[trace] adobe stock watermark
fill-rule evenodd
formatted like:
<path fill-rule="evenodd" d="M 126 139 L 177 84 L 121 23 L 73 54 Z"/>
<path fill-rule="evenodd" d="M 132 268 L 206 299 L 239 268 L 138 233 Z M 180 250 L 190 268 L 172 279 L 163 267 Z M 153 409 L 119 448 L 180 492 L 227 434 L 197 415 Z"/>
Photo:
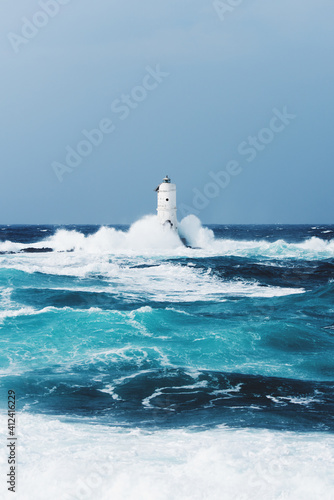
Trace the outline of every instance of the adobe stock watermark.
<path fill-rule="evenodd" d="M 243 3 L 243 0 L 227 0 L 223 1 L 219 0 L 215 0 L 212 5 L 217 14 L 221 21 L 225 20 L 226 15 L 231 13 L 239 6 Z"/>
<path fill-rule="evenodd" d="M 45 27 L 52 18 L 56 17 L 61 10 L 61 6 L 69 4 L 71 0 L 40 0 L 38 3 L 40 9 L 35 12 L 31 19 L 24 17 L 22 19 L 22 24 L 20 33 L 8 32 L 7 37 L 15 53 L 20 51 L 21 46 L 28 44 L 33 39 L 37 36 L 41 29 Z"/>
<path fill-rule="evenodd" d="M 67 145 L 65 149 L 65 158 L 63 162 L 53 161 L 51 165 L 59 182 L 63 182 L 64 175 L 72 172 L 82 163 L 84 159 L 91 155 L 94 150 L 102 144 L 105 136 L 113 133 L 116 129 L 115 117 L 122 121 L 126 120 L 135 109 L 144 101 L 148 98 L 149 94 L 155 90 L 169 75 L 169 73 L 161 70 L 159 64 L 154 68 L 146 66 L 146 73 L 142 80 L 140 85 L 134 86 L 129 94 L 123 94 L 111 103 L 111 110 L 114 114 L 113 118 L 105 117 L 100 120 L 96 128 L 90 130 L 84 129 L 81 132 L 84 138 L 77 143 L 76 146 Z"/>
<path fill-rule="evenodd" d="M 110 478 L 114 471 L 113 465 L 105 463 L 99 466 L 95 465 L 94 470 L 83 479 L 83 478 L 78 479 L 74 484 L 73 489 L 71 492 L 65 494 L 62 498 L 64 500 L 86 500 L 99 497 L 99 490 L 107 478 Z"/>
<path fill-rule="evenodd" d="M 215 172 L 209 171 L 210 182 L 207 182 L 202 190 L 195 188 L 192 189 L 193 194 L 192 205 L 180 204 L 179 211 L 182 217 L 192 214 L 199 215 L 201 211 L 207 207 L 212 199 L 217 198 L 221 193 L 230 183 L 233 178 L 239 175 L 243 172 L 243 168 L 240 160 L 231 160 L 226 164 L 225 169 Z M 262 128 L 255 136 L 250 136 L 239 144 L 237 150 L 240 157 L 245 157 L 245 160 L 249 163 L 253 162 L 261 152 L 263 152 L 274 140 L 276 136 L 284 131 L 297 116 L 288 112 L 286 105 L 282 110 L 275 108 L 272 111 L 273 114 L 269 122 L 267 127 Z"/>

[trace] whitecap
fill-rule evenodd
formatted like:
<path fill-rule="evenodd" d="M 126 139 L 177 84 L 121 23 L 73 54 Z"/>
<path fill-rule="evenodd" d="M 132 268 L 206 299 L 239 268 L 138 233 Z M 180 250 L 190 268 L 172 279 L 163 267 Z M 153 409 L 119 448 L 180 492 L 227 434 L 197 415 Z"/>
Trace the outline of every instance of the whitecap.
<path fill-rule="evenodd" d="M 86 236 L 78 231 L 59 228 L 55 234 L 37 243 L 23 244 L 8 241 L 0 243 L 0 252 L 18 252 L 32 246 L 37 249 L 50 248 L 57 252 L 73 252 L 86 261 L 86 270 L 94 268 L 95 260 L 105 257 L 123 256 L 148 258 L 171 257 L 186 257 L 237 256 L 246 257 L 287 258 L 318 259 L 334 257 L 334 240 L 327 241 L 317 237 L 313 237 L 301 243 L 289 243 L 282 239 L 272 242 L 264 240 L 233 240 L 226 238 L 215 238 L 213 231 L 209 228 L 203 227 L 199 219 L 193 215 L 186 216 L 179 224 L 179 232 L 192 248 L 185 248 L 176 232 L 162 226 L 156 216 L 151 215 L 144 217 L 132 224 L 128 231 L 118 230 L 112 227 L 101 227 L 96 233 Z M 29 254 L 30 261 L 33 265 L 36 261 L 36 254 Z M 45 254 L 37 254 L 38 260 L 44 260 Z M 63 262 L 70 261 L 70 257 L 65 256 Z M 72 272 L 70 266 L 66 266 L 70 276 Z"/>

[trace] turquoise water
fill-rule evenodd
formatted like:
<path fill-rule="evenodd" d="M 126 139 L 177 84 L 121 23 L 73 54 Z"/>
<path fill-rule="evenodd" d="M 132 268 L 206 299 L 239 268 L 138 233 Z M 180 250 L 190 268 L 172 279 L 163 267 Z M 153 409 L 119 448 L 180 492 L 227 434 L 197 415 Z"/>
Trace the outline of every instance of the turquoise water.
<path fill-rule="evenodd" d="M 221 424 L 233 428 L 257 428 L 287 431 L 333 431 L 334 261 L 334 226 L 217 226 L 202 229 L 197 223 L 181 227 L 195 248 L 184 248 L 173 236 L 157 233 L 152 219 L 146 219 L 133 228 L 64 227 L 1 226 L 0 259 L 0 360 L 2 393 L 15 388 L 21 412 L 28 415 L 42 414 L 67 419 L 130 428 L 178 428 L 209 429 Z"/>

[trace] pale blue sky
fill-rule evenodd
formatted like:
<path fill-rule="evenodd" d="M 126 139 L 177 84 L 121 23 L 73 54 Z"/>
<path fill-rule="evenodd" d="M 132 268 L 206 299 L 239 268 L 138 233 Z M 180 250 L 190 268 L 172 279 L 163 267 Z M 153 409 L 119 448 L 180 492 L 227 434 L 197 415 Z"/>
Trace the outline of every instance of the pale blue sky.
<path fill-rule="evenodd" d="M 177 185 L 179 202 L 194 210 L 204 223 L 333 223 L 334 187 L 333 151 L 334 105 L 333 95 L 334 5 L 333 0 L 245 0 L 220 19 L 211 1 L 197 0 L 96 0 L 69 0 L 65 6 L 52 1 L 46 9 L 53 9 L 52 18 L 46 13 L 41 15 L 43 0 L 5 0 L 1 3 L 0 32 L 1 77 L 1 170 L 0 223 L 130 223 L 142 215 L 155 212 L 156 205 L 155 187 L 167 173 Z M 65 164 L 66 146 L 74 148 L 85 138 L 81 131 L 94 129 L 105 118 L 113 121 L 114 132 L 103 134 L 103 139 L 77 167 L 62 174 L 60 183 L 52 166 L 56 162 Z M 281 111 L 285 108 L 296 117 L 280 132 L 275 132 L 251 163 L 237 148 L 258 134 L 266 140 L 274 109 Z M 211 172 L 222 172 L 231 160 L 238 161 L 241 171 L 223 188 L 208 187 Z M 133 93 L 139 98 L 126 117 L 116 110 L 122 96 Z M 197 193 L 212 192 L 214 196 L 199 207 L 193 189 Z M 158 66 L 166 76 L 156 79 L 148 74 Z M 43 25 L 30 33 L 24 19 Z M 151 90 L 140 88 L 146 81 Z"/>

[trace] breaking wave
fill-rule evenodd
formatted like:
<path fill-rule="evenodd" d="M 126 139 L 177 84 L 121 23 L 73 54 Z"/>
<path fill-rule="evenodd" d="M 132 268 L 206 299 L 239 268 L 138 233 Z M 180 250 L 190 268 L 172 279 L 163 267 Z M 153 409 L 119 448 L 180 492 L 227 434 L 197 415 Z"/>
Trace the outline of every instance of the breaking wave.
<path fill-rule="evenodd" d="M 190 249 L 184 245 L 177 233 L 168 228 L 162 227 L 156 216 L 147 216 L 132 224 L 127 231 L 104 226 L 99 229 L 93 234 L 86 235 L 76 230 L 58 229 L 55 234 L 35 243 L 21 243 L 6 241 L 0 243 L 0 253 L 7 254 L 20 252 L 24 253 L 63 252 L 83 252 L 89 254 L 130 255 L 128 256 L 144 255 L 197 256 L 231 256 L 250 257 L 304 259 L 326 259 L 334 257 L 334 239 L 327 240 L 314 236 L 304 241 L 296 243 L 288 243 L 283 238 L 273 242 L 262 240 L 245 241 L 222 238 L 217 238 L 212 230 L 203 226 L 198 218 L 192 214 L 182 220 L 179 225 L 179 233 Z"/>

